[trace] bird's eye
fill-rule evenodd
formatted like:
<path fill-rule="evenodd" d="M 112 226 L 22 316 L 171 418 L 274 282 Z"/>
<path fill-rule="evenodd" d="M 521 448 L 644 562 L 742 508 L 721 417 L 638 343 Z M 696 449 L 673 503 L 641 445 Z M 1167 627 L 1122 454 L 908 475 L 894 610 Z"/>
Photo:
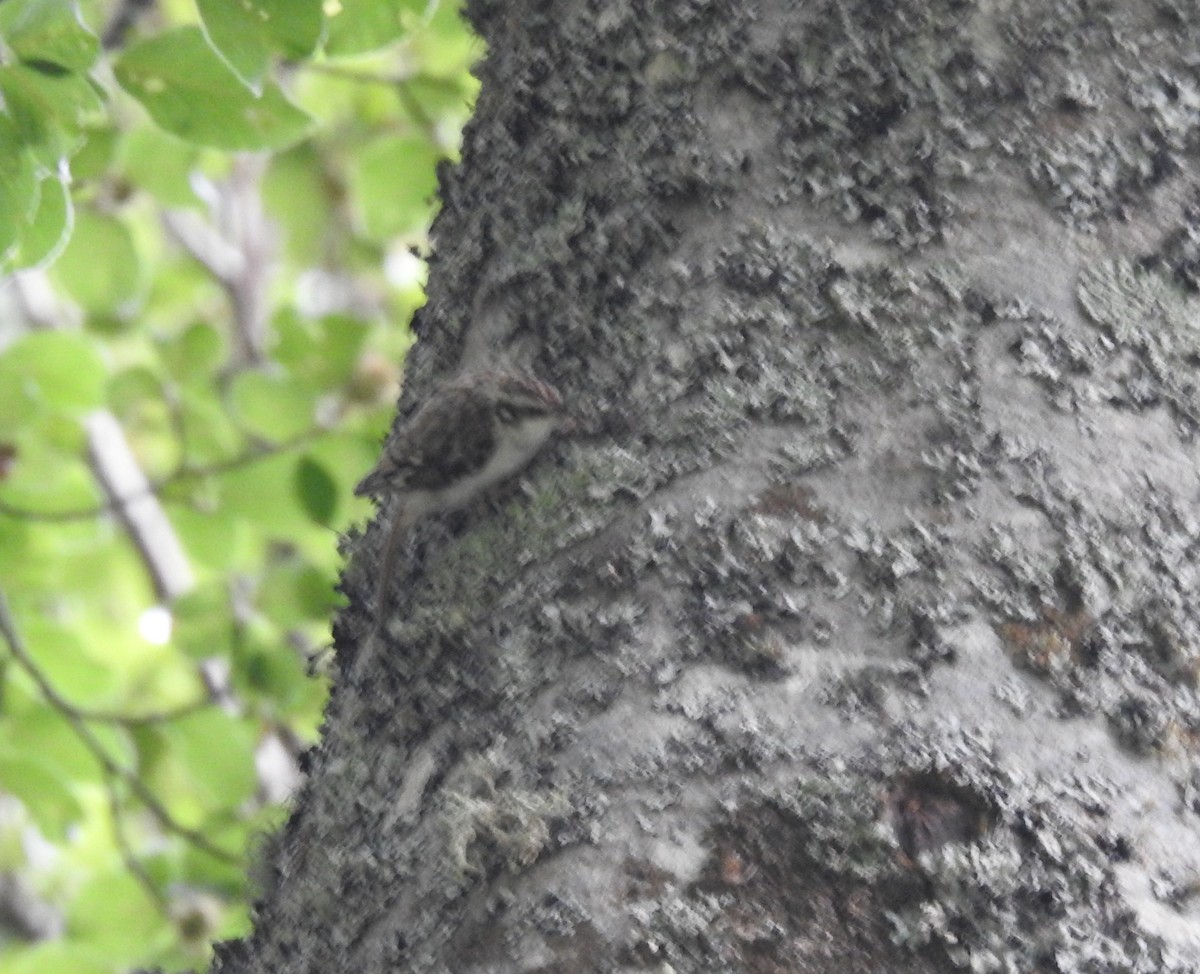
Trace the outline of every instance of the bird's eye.
<path fill-rule="evenodd" d="M 512 423 L 516 417 L 516 411 L 509 405 L 501 405 L 497 407 L 497 416 L 502 423 Z"/>

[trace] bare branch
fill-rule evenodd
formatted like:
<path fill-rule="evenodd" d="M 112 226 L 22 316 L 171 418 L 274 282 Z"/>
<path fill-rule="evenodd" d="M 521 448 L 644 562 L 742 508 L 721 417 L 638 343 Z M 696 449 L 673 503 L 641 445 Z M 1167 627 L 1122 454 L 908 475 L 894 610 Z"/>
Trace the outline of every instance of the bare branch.
<path fill-rule="evenodd" d="M 227 293 L 233 312 L 233 333 L 235 353 L 230 365 L 235 370 L 264 362 L 268 333 L 268 289 L 273 269 L 276 244 L 276 235 L 263 207 L 260 184 L 267 160 L 267 155 L 245 153 L 237 156 L 228 179 L 218 183 L 197 176 L 192 179 L 195 190 L 209 205 L 210 220 L 206 222 L 193 213 L 177 211 L 164 215 L 164 225 L 170 235 L 217 280 Z"/>
<path fill-rule="evenodd" d="M 153 6 L 154 0 L 122 0 L 114 12 L 107 25 L 102 36 L 103 47 L 107 50 L 114 50 L 122 45 L 128 33 L 141 17 Z"/>
<path fill-rule="evenodd" d="M 114 510 L 125 525 L 149 572 L 159 598 L 170 603 L 195 585 L 195 578 L 186 553 L 147 478 L 129 446 L 120 424 L 108 410 L 97 410 L 84 419 L 91 464 L 98 480 L 109 497 Z"/>

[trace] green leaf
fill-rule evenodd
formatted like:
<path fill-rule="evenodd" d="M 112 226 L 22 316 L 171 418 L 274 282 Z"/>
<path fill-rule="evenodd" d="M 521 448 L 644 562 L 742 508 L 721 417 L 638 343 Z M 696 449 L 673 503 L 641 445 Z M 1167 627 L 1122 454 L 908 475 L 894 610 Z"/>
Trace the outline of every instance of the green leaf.
<path fill-rule="evenodd" d="M 94 476 L 84 460 L 83 430 L 77 418 L 40 407 L 24 428 L 18 430 L 14 439 L 18 460 L 3 485 L 4 500 L 19 508 L 33 512 L 47 512 L 93 507 L 102 501 Z M 32 536 L 34 557 L 27 560 L 21 574 L 22 580 L 50 592 L 70 592 L 61 579 L 67 566 L 62 563 L 65 545 L 78 541 L 89 547 L 96 542 L 96 526 L 82 523 L 51 535 L 44 529 Z M 60 446 L 69 430 L 80 442 L 67 449 Z M 6 379 L 0 369 L 0 387 Z"/>
<path fill-rule="evenodd" d="M 75 974 L 113 974 L 114 966 L 112 960 L 98 954 L 95 947 L 86 940 L 77 939 L 73 927 L 70 941 L 64 939 L 44 941 L 32 944 L 21 943 L 20 949 L 0 948 L 5 952 L 0 955 L 6 974 L 62 974 L 65 970 Z M 123 963 L 136 956 L 145 946 L 145 938 L 136 932 L 131 934 L 131 940 L 136 946 L 120 958 Z M 153 904 L 145 908 L 153 914 Z"/>
<path fill-rule="evenodd" d="M 337 507 L 338 491 L 336 482 L 320 463 L 308 456 L 303 456 L 297 461 L 294 479 L 294 487 L 303 508 L 313 521 L 324 526 L 329 526 Z"/>
<path fill-rule="evenodd" d="M 6 748 L 0 750 L 0 785 L 5 793 L 12 794 L 19 798 L 47 837 L 57 840 L 65 839 L 67 829 L 83 817 L 83 811 L 70 787 L 70 782 L 44 761 L 28 754 L 22 754 Z"/>
<path fill-rule="evenodd" d="M 320 0 L 257 0 L 251 7 L 263 25 L 264 34 L 269 38 L 272 48 L 287 59 L 298 59 L 306 57 L 313 52 L 325 29 L 324 3 Z"/>
<path fill-rule="evenodd" d="M 83 125 L 102 117 L 103 105 L 95 90 L 86 78 L 75 75 L 49 75 L 22 65 L 0 67 L 0 93 L 21 137 L 40 163 L 49 171 L 53 170 L 59 158 L 73 153 L 83 142 Z"/>
<path fill-rule="evenodd" d="M 174 622 L 174 642 L 189 658 L 200 659 L 227 654 L 233 638 L 234 628 L 228 595 L 220 584 L 214 583 L 198 587 L 175 602 L 173 606 Z"/>
<path fill-rule="evenodd" d="M 264 203 L 270 216 L 281 224 L 286 251 L 293 261 L 302 265 L 321 265 L 326 244 L 331 235 L 330 223 L 337 206 L 336 188 L 330 181 L 326 170 L 327 162 L 309 141 L 272 158 L 262 186 Z"/>
<path fill-rule="evenodd" d="M 70 161 L 70 170 L 73 183 L 78 184 L 103 180 L 109 177 L 115 152 L 121 138 L 115 126 L 110 122 L 86 125 L 81 131 L 82 141 Z"/>
<path fill-rule="evenodd" d="M 77 785 L 98 785 L 104 777 L 97 760 L 59 713 L 43 704 L 35 708 L 23 710 L 16 721 L 9 720 L 4 728 L 5 742 L 13 751 L 36 755 L 41 763 Z M 134 752 L 125 730 L 110 725 L 94 724 L 91 728 L 93 734 L 110 757 L 123 767 L 132 767 Z"/>
<path fill-rule="evenodd" d="M 476 99 L 478 89 L 471 75 L 459 74 L 446 78 L 430 72 L 413 77 L 407 84 L 407 94 L 417 102 L 428 116 L 440 118 L 439 126 L 455 121 L 460 124 L 470 117 L 471 107 Z M 468 59 L 468 65 L 475 59 Z"/>
<path fill-rule="evenodd" d="M 255 5 L 252 0 L 241 3 L 228 0 L 196 0 L 206 37 L 215 50 L 249 90 L 256 94 L 261 94 L 261 84 L 269 65 L 271 50 L 259 29 L 259 23 L 253 12 Z"/>
<path fill-rule="evenodd" d="M 308 378 L 308 371 L 319 357 L 314 323 L 293 308 L 284 308 L 276 315 L 272 325 L 277 338 L 273 350 L 273 358 L 293 376 Z"/>
<path fill-rule="evenodd" d="M 88 653 L 78 635 L 62 624 L 47 618 L 34 618 L 26 620 L 23 627 L 30 654 L 42 672 L 59 693 L 73 704 L 85 707 L 101 705 L 111 698 L 118 683 L 118 674 L 113 668 L 94 658 Z"/>
<path fill-rule="evenodd" d="M 39 183 L 37 208 L 18 246 L 11 257 L 11 266 L 17 269 L 49 264 L 61 253 L 69 238 L 74 221 L 74 213 L 70 195 L 65 185 L 58 178 L 48 177 Z"/>
<path fill-rule="evenodd" d="M 0 518 L 0 577 L 6 577 L 10 595 L 21 595 L 27 587 L 38 586 L 39 580 L 35 578 L 22 577 L 20 570 L 27 566 L 31 551 L 36 550 L 36 542 L 44 528 L 31 526 L 31 522 L 21 521 L 10 518 Z M 19 468 L 22 459 L 19 451 L 14 460 L 14 467 Z M 0 390 L 0 417 L 3 417 L 3 396 Z"/>
<path fill-rule="evenodd" d="M 113 314 L 123 311 L 137 294 L 139 282 L 140 260 L 129 231 L 120 219 L 90 210 L 80 210 L 77 214 L 74 230 L 68 243 L 51 271 L 56 282 L 86 310 L 94 314 Z"/>
<path fill-rule="evenodd" d="M 348 435 L 327 437 L 314 444 L 308 452 L 336 478 L 341 493 L 349 499 L 356 484 L 371 468 L 379 458 L 380 444 L 390 426 L 394 413 L 394 407 L 390 405 L 379 408 L 370 425 L 371 432 L 366 436 Z M 346 519 L 352 515 L 360 517 L 371 509 L 370 503 L 364 499 L 355 499 L 352 503 L 343 505 L 335 527 L 342 531 L 349 526 Z"/>
<path fill-rule="evenodd" d="M 225 358 L 225 342 L 222 333 L 210 323 L 198 322 L 186 329 L 180 340 L 179 347 L 180 352 L 193 369 L 209 371 L 216 369 Z"/>
<path fill-rule="evenodd" d="M 275 349 L 276 359 L 296 377 L 302 379 L 317 391 L 324 391 L 341 385 L 349 380 L 358 362 L 361 349 L 371 329 L 365 323 L 345 315 L 330 315 L 315 323 L 289 310 L 277 316 L 275 324 L 279 339 Z"/>
<path fill-rule="evenodd" d="M 191 466 L 222 462 L 231 458 L 242 446 L 243 437 L 234 424 L 227 408 L 217 397 L 211 383 L 202 380 L 179 390 L 179 421 L 184 432 L 186 459 Z"/>
<path fill-rule="evenodd" d="M 241 0 L 235 3 L 228 0 L 196 0 L 206 34 L 211 44 L 249 89 L 256 92 L 261 91 L 261 83 L 274 53 L 293 59 L 303 58 L 310 54 L 320 37 L 324 22 L 321 0 Z"/>
<path fill-rule="evenodd" d="M 82 413 L 102 404 L 107 376 L 107 370 L 96 342 L 79 332 L 42 331 L 24 335 L 0 353 L 0 388 L 22 388 L 33 400 L 70 414 Z"/>
<path fill-rule="evenodd" d="M 431 6 L 424 29 L 414 39 L 415 54 L 420 60 L 424 75 L 435 75 L 452 83 L 449 87 L 457 87 L 472 93 L 478 91 L 478 82 L 470 73 L 471 66 L 480 58 L 484 50 L 481 39 L 466 27 L 460 5 L 455 3 L 436 3 Z"/>
<path fill-rule="evenodd" d="M 0 114 L 0 255 L 6 256 L 25 231 L 38 205 L 36 165 L 35 161 L 24 145 L 16 123 L 10 116 Z"/>
<path fill-rule="evenodd" d="M 180 376 L 202 377 L 214 371 L 225 358 L 225 340 L 221 332 L 208 322 L 197 322 L 188 327 L 175 341 L 163 344 L 162 355 L 164 363 L 173 374 Z"/>
<path fill-rule="evenodd" d="M 437 184 L 436 164 L 444 155 L 426 139 L 409 137 L 388 137 L 376 141 L 358 154 L 350 171 L 349 179 L 355 200 L 358 219 L 367 235 L 378 241 L 386 241 L 395 236 L 424 230 L 432 216 L 432 203 Z"/>
<path fill-rule="evenodd" d="M 120 84 L 143 104 L 154 120 L 166 130 L 190 142 L 229 150 L 278 149 L 299 140 L 310 130 L 311 118 L 288 101 L 275 85 L 265 85 L 259 97 L 250 92 L 205 41 L 200 29 L 187 27 L 155 36 L 132 46 L 119 59 L 113 69 Z"/>
<path fill-rule="evenodd" d="M 331 611 L 337 605 L 338 597 L 334 589 L 335 576 L 325 573 L 299 557 L 294 557 L 269 571 L 260 590 L 258 603 L 265 616 L 281 628 L 287 629 L 307 620 L 318 621 L 328 620 Z"/>
<path fill-rule="evenodd" d="M 280 641 L 277 628 L 264 619 L 248 628 L 247 638 L 234 657 L 234 666 L 231 676 L 233 684 L 240 697 L 261 698 L 283 707 L 304 696 L 304 688 L 311 682 L 305 674 L 300 658 L 294 652 L 281 652 L 279 648 Z"/>
<path fill-rule="evenodd" d="M 112 869 L 92 871 L 70 902 L 69 928 L 72 942 L 86 945 L 91 955 L 109 959 L 108 971 L 128 968 L 128 959 L 143 957 L 148 947 L 160 949 L 165 946 L 159 906 L 133 876 L 120 865 Z M 57 969 L 74 972 L 80 969 L 72 964 Z"/>
<path fill-rule="evenodd" d="M 298 533 L 311 524 L 290 487 L 294 466 L 294 457 L 285 451 L 223 474 L 221 478 L 223 509 L 227 516 L 243 519 L 252 524 L 261 538 L 286 538 L 294 542 Z"/>
<path fill-rule="evenodd" d="M 222 572 L 229 572 L 242 566 L 257 550 L 259 539 L 247 530 L 245 522 L 231 517 L 225 509 L 212 504 L 194 504 L 187 507 L 180 505 L 173 507 L 171 513 L 172 523 L 188 553 L 196 565 Z"/>
<path fill-rule="evenodd" d="M 0 7 L 0 33 L 6 45 L 21 61 L 50 65 L 70 71 L 83 72 L 92 65 L 100 51 L 99 41 L 81 21 L 77 4 L 60 0 L 6 0 Z"/>
<path fill-rule="evenodd" d="M 244 372 L 235 379 L 232 389 L 232 401 L 239 418 L 249 432 L 269 441 L 284 442 L 293 439 L 311 429 L 314 423 L 315 399 L 312 393 L 291 377 L 270 375 L 260 372 Z"/>
<path fill-rule="evenodd" d="M 366 323 L 345 315 L 328 315 L 318 322 L 318 344 L 321 354 L 321 365 L 316 374 L 316 379 L 328 387 L 344 384 L 351 379 L 359 362 L 362 349 L 371 330 Z"/>
<path fill-rule="evenodd" d="M 329 18 L 325 51 L 334 57 L 358 54 L 385 46 L 401 38 L 421 23 L 427 11 L 437 6 L 437 0 L 345 0 Z"/>
<path fill-rule="evenodd" d="M 257 783 L 254 762 L 255 733 L 247 722 L 216 708 L 210 708 L 157 727 L 167 745 L 154 771 L 155 778 L 166 775 L 175 779 L 171 792 L 178 788 L 189 792 L 209 810 L 230 809 L 252 797 Z"/>
<path fill-rule="evenodd" d="M 119 371 L 109 380 L 106 401 L 115 414 L 121 417 L 132 415 L 147 401 L 158 402 L 164 395 L 163 381 L 154 369 L 144 365 L 134 365 Z"/>
<path fill-rule="evenodd" d="M 192 885 L 228 895 L 245 895 L 248 878 L 245 864 L 224 862 L 211 856 L 194 845 L 187 844 L 171 857 L 171 867 Z M 287 818 L 280 814 L 279 806 L 265 806 L 252 813 L 248 808 L 240 809 L 238 819 L 222 821 L 219 826 L 209 827 L 209 838 L 225 850 L 247 850 L 260 847 L 264 837 L 271 834 L 283 825 Z M 191 964 L 183 964 L 163 968 L 172 971 Z"/>
<path fill-rule="evenodd" d="M 171 135 L 152 125 L 141 125 L 123 138 L 121 157 L 122 176 L 135 186 L 147 190 L 163 207 L 195 207 L 199 202 L 189 179 L 197 164 L 200 149 Z"/>

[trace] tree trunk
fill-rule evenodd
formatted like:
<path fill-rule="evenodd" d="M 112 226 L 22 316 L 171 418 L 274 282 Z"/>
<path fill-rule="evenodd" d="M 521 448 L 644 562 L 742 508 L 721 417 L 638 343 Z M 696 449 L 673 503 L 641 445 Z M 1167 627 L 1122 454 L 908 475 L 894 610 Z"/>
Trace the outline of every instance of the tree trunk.
<path fill-rule="evenodd" d="M 275 972 L 1198 971 L 1200 613 L 1196 606 L 1200 313 L 1200 33 L 1191 0 L 811 0 L 702 0 L 649 4 L 478 0 L 470 16 L 491 47 L 461 166 L 443 175 L 436 259 L 403 404 L 407 413 L 440 377 L 505 360 L 558 385 L 577 428 L 504 490 L 417 530 L 397 569 L 383 651 L 356 664 L 387 518 L 348 542 L 347 608 L 335 629 L 341 677 L 302 800 L 265 856 L 256 934 L 219 952 L 218 970 Z"/>

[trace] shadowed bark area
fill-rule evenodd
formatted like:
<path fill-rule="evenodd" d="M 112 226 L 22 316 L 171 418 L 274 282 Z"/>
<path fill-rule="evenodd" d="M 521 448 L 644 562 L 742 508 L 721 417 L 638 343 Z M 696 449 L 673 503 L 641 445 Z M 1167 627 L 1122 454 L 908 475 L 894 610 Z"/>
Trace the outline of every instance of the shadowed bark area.
<path fill-rule="evenodd" d="M 1186 2 L 1001 2 L 833 0 L 803 3 L 473 3 L 471 17 L 491 47 L 461 166 L 444 174 L 435 261 L 402 411 L 410 412 L 437 377 L 508 360 L 558 385 L 579 426 L 508 489 L 417 531 L 400 568 L 384 651 L 355 667 L 386 519 L 347 543 L 347 608 L 336 627 L 341 679 L 297 814 L 266 852 L 255 937 L 220 952 L 223 971 L 1056 971 L 1155 972 L 1200 970 L 1194 891 L 1200 873 L 1196 598 L 1200 219 L 1200 32 Z"/>

